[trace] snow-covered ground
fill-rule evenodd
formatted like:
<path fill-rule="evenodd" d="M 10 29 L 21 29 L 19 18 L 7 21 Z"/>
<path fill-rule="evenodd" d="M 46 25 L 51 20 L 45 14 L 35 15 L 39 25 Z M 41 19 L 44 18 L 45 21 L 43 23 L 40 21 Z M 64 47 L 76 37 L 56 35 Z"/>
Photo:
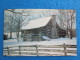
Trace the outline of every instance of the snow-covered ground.
<path fill-rule="evenodd" d="M 57 39 L 51 39 L 48 41 L 24 41 L 26 42 L 20 41 L 18 44 L 17 39 L 4 40 L 3 44 L 4 42 L 4 47 L 11 46 L 24 45 L 37 45 L 35 44 L 42 45 L 63 45 L 64 43 L 68 45 L 76 45 L 77 44 L 76 39 L 76 38 L 71 39 L 67 38 L 61 38 Z M 45 56 L 41 53 L 54 54 L 59 54 L 63 55 L 65 54 L 61 52 L 57 52 L 45 51 L 39 51 L 38 53 L 42 54 L 41 55 L 41 56 Z M 64 48 L 37 48 L 40 49 L 53 49 L 64 50 Z M 33 47 L 25 47 L 27 48 L 23 47 L 22 49 L 36 49 L 35 47 L 31 48 Z M 36 53 L 36 51 L 21 51 L 22 52 L 26 53 L 33 52 L 31 53 Z M 65 48 L 68 50 L 78 50 L 75 48 Z M 68 53 L 66 54 L 69 55 L 76 56 L 78 54 Z M 18 47 L 14 47 L 16 48 L 10 48 L 13 49 L 18 49 Z M 22 56 L 26 56 L 25 54 L 22 54 Z M 29 55 L 31 56 L 35 56 L 36 55 Z M 19 51 L 15 51 L 15 52 L 19 52 Z M 29 56 L 28 54 L 27 57 L 28 56 Z M 5 54 L 5 53 L 4 52 L 4 54 Z"/>
<path fill-rule="evenodd" d="M 66 43 L 64 44 L 72 45 L 76 45 L 77 44 L 76 40 L 77 42 L 76 38 L 71 39 L 69 38 L 61 38 L 55 39 L 51 39 L 45 36 L 43 36 L 44 39 L 48 39 L 45 41 L 26 41 L 24 43 L 20 37 L 19 40 L 20 40 L 19 44 L 16 38 L 18 38 L 16 36 L 16 32 L 13 32 L 12 34 L 13 38 L 12 36 L 13 39 L 4 40 L 3 42 L 4 46 L 5 47 L 10 46 L 23 45 L 36 45 L 34 44 L 43 45 L 60 45 Z M 10 36 L 10 33 L 7 33 L 9 39 Z M 20 36 L 21 37 L 21 32 L 20 33 L 19 32 Z M 6 34 L 6 33 L 5 32 L 5 34 Z"/>
<path fill-rule="evenodd" d="M 76 38 L 71 39 L 67 38 L 60 38 L 56 39 L 51 39 L 48 41 L 24 41 L 26 42 L 20 41 L 18 44 L 17 39 L 4 40 L 3 45 L 4 43 L 4 47 L 10 46 L 23 45 L 36 45 L 34 44 L 43 45 L 60 45 L 66 43 L 64 44 L 71 45 L 76 45 L 77 44 L 76 39 Z"/>

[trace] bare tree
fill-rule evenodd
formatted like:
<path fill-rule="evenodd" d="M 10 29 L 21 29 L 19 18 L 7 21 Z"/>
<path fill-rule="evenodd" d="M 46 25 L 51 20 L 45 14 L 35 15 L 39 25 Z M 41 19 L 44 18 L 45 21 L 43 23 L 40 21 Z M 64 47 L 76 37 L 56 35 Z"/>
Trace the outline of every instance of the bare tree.
<path fill-rule="evenodd" d="M 73 25 L 72 27 L 74 20 L 75 22 L 75 11 L 73 10 L 58 10 L 60 14 L 60 18 L 59 16 L 60 20 L 61 27 L 66 28 L 66 36 L 71 38 L 72 40 L 73 35 L 72 37 L 73 33 L 72 34 Z"/>
<path fill-rule="evenodd" d="M 68 10 L 67 12 L 70 18 L 68 22 L 69 24 L 68 23 L 69 27 L 70 37 L 72 40 L 73 35 L 72 28 L 73 30 L 72 24 L 73 26 L 74 18 L 73 19 L 75 11 L 73 10 Z"/>
<path fill-rule="evenodd" d="M 22 24 L 25 19 L 33 13 L 32 12 L 31 10 L 24 10 L 23 8 L 21 12 L 16 12 L 16 9 L 7 9 L 5 10 L 13 13 L 13 16 L 10 16 L 10 35 L 12 38 L 12 26 L 15 26 L 16 30 L 17 38 L 18 43 L 19 41 L 19 36 L 20 34 L 19 35 L 20 29 L 23 24 Z M 12 24 L 14 20 L 16 24 L 12 25 Z M 21 17 L 25 16 L 26 18 L 24 19 Z M 24 14 L 25 12 L 26 14 L 27 15 Z M 9 16 L 8 15 L 8 17 L 9 17 Z"/>
<path fill-rule="evenodd" d="M 12 34 L 13 26 L 14 26 L 12 22 L 13 22 L 13 15 L 11 13 L 10 15 L 4 14 L 4 20 L 5 18 L 4 25 L 4 31 L 6 27 L 6 31 L 3 32 L 10 32 L 10 38 L 12 38 Z"/>

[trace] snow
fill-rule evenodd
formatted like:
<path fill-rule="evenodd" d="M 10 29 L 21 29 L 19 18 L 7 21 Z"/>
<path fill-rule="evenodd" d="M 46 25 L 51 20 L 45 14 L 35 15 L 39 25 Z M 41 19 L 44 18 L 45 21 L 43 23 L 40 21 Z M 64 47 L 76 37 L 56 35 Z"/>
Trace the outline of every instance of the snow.
<path fill-rule="evenodd" d="M 24 43 L 23 41 L 20 41 L 19 44 L 16 39 L 12 39 L 12 40 L 4 40 L 4 47 L 7 47 L 7 46 L 18 46 L 18 45 L 35 45 L 38 44 L 38 45 L 46 45 L 47 46 L 47 45 L 63 45 L 65 43 L 66 45 L 76 45 L 76 38 L 70 39 L 69 38 L 58 38 L 58 39 L 51 39 L 47 41 L 47 40 L 46 41 L 25 41 Z M 38 51 L 38 53 L 40 54 L 40 56 L 44 56 L 45 55 L 46 56 L 46 54 L 53 54 L 53 55 L 55 54 L 56 55 L 58 54 L 58 55 L 64 55 L 64 52 L 52 52 L 52 51 L 46 51 L 44 50 L 44 51 Z M 21 49 L 29 49 L 30 51 L 20 51 L 24 53 L 36 53 L 36 51 L 31 51 L 31 50 L 36 49 L 35 47 L 21 47 Z M 64 48 L 48 48 L 48 47 L 44 48 L 43 47 L 38 47 L 38 49 L 53 49 L 54 50 L 54 49 L 56 50 L 57 49 L 57 50 L 64 50 Z M 72 56 L 76 56 L 77 54 L 73 54 L 73 53 L 67 53 L 67 55 L 72 55 Z M 76 48 L 66 48 L 67 50 L 76 50 Z M 22 56 L 36 56 L 36 55 L 27 55 L 27 54 L 22 54 Z M 10 48 L 10 49 L 18 49 L 18 47 Z M 19 51 L 14 51 L 18 53 Z M 17 53 L 15 56 L 18 55 Z M 5 54 L 5 52 L 4 53 Z M 45 54 L 45 53 L 47 53 Z M 13 54 L 14 55 L 14 54 Z"/>
<path fill-rule="evenodd" d="M 18 44 L 17 39 L 5 40 L 4 41 L 4 47 L 10 46 L 23 45 L 36 45 L 34 44 L 43 45 L 60 45 L 66 43 L 64 44 L 71 45 L 76 45 L 76 38 L 71 39 L 67 38 L 60 38 L 56 39 L 51 39 L 47 41 L 48 40 L 44 41 L 27 41 L 23 42 L 21 39 L 19 43 Z"/>
<path fill-rule="evenodd" d="M 50 38 L 46 36 L 42 36 L 43 39 L 50 40 Z"/>
<path fill-rule="evenodd" d="M 22 30 L 32 29 L 37 28 L 43 27 L 44 26 L 50 21 L 51 17 L 46 17 L 44 18 L 43 18 L 32 20 L 27 23 L 27 25 L 21 27 Z"/>

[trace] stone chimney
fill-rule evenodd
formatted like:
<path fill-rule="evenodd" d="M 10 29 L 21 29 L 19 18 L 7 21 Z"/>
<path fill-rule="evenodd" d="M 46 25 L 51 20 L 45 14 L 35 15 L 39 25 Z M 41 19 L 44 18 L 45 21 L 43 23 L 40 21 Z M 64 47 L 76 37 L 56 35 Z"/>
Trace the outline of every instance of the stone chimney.
<path fill-rule="evenodd" d="M 52 25 L 55 29 L 56 27 L 56 15 L 51 15 L 52 23 Z"/>
<path fill-rule="evenodd" d="M 51 15 L 51 17 L 54 21 L 56 19 L 56 15 Z"/>
<path fill-rule="evenodd" d="M 51 17 L 52 25 L 52 31 L 51 35 L 52 39 L 58 38 L 58 35 L 57 30 L 58 32 L 56 25 L 56 15 L 52 15 Z"/>

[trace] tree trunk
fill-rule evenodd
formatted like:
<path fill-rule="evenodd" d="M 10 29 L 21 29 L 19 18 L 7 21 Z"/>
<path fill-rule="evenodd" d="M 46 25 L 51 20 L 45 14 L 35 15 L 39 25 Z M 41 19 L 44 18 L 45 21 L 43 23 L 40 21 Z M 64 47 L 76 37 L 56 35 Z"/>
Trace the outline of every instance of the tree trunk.
<path fill-rule="evenodd" d="M 72 39 L 73 38 L 72 27 L 72 20 L 74 12 L 73 13 L 71 16 L 71 23 L 70 34 L 70 38 Z"/>
<path fill-rule="evenodd" d="M 69 36 L 68 31 L 68 19 L 67 22 L 67 26 L 66 35 L 67 39 L 69 37 L 68 34 Z"/>
<path fill-rule="evenodd" d="M 70 35 L 71 40 L 73 36 L 71 35 L 73 35 L 72 32 L 72 18 L 71 20 L 71 24 Z"/>
<path fill-rule="evenodd" d="M 70 38 L 71 40 L 73 36 L 72 35 L 72 28 L 70 31 Z"/>
<path fill-rule="evenodd" d="M 18 44 L 19 42 L 19 38 L 20 26 L 20 19 L 18 23 L 18 29 L 17 38 Z"/>
<path fill-rule="evenodd" d="M 10 40 L 12 37 L 12 28 L 10 26 Z"/>

